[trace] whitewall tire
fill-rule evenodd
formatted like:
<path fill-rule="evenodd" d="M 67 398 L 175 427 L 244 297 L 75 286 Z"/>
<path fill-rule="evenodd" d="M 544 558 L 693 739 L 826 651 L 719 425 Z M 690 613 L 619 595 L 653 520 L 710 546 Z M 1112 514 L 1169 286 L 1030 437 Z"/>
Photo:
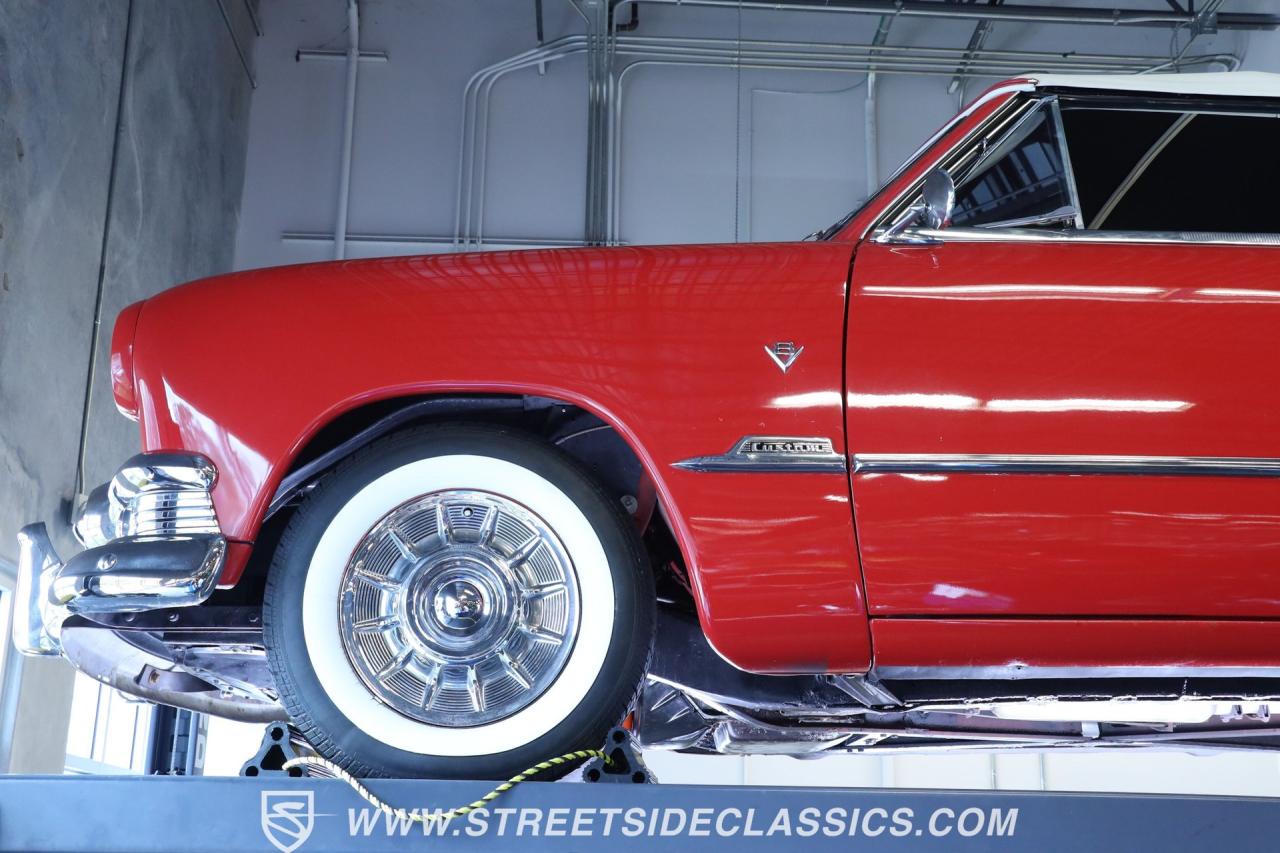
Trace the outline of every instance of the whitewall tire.
<path fill-rule="evenodd" d="M 534 436 L 485 424 L 449 424 L 411 429 L 376 442 L 346 461 L 315 488 L 286 527 L 269 573 L 264 604 L 264 633 L 276 686 L 296 725 L 320 753 L 356 772 L 371 775 L 503 778 L 554 754 L 596 746 L 626 712 L 641 678 L 651 640 L 654 602 L 650 570 L 619 501 L 605 493 L 571 458 Z"/>

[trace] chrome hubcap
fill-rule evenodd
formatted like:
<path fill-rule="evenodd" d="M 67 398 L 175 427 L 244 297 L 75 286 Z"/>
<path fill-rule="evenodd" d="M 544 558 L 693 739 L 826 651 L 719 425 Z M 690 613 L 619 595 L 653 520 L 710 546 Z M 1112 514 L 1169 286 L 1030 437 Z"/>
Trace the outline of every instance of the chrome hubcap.
<path fill-rule="evenodd" d="M 543 694 L 563 669 L 576 637 L 579 621 L 579 590 L 572 562 L 552 529 L 528 509 L 499 495 L 473 491 L 443 491 L 422 496 L 393 510 L 361 539 L 345 569 L 341 585 L 340 627 L 345 654 L 364 684 L 377 699 L 405 716 L 435 725 L 460 727 L 484 724 L 510 716 Z"/>
<path fill-rule="evenodd" d="M 481 590 L 473 584 L 464 580 L 453 580 L 442 586 L 437 592 L 433 601 L 433 608 L 437 620 L 451 630 L 467 632 L 475 628 L 487 613 L 487 602 L 483 599 Z"/>

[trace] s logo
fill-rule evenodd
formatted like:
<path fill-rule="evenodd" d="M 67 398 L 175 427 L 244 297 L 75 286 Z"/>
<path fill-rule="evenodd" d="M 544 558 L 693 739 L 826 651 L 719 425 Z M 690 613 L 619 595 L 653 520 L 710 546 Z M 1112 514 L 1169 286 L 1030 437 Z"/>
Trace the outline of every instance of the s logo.
<path fill-rule="evenodd" d="M 261 791 L 261 828 L 268 841 L 282 853 L 292 853 L 308 839 L 314 826 L 314 791 Z"/>

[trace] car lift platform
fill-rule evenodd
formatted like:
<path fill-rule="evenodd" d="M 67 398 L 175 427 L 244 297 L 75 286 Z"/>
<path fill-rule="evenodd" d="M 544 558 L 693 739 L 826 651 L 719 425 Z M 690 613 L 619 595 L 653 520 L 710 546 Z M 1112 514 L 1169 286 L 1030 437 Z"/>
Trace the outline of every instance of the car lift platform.
<path fill-rule="evenodd" d="M 0 850 L 123 851 L 221 851 L 456 850 L 826 850 L 1177 851 L 1229 846 L 1234 850 L 1274 850 L 1280 834 L 1280 800 L 1246 798 L 1019 793 L 1000 791 L 942 791 L 696 786 L 648 784 L 523 783 L 491 803 L 488 811 L 433 824 L 401 823 L 367 804 L 342 780 L 278 777 L 0 776 Z M 372 780 L 368 788 L 394 805 L 433 812 L 481 797 L 493 784 L 479 781 Z"/>

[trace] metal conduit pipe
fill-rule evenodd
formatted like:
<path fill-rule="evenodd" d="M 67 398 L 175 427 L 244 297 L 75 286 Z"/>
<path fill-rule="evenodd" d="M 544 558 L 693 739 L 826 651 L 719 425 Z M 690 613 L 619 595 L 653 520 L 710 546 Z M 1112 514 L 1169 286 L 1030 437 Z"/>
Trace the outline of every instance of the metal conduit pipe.
<path fill-rule="evenodd" d="M 543 44 L 510 58 L 483 68 L 473 73 L 464 87 L 462 120 L 460 124 L 459 160 L 456 185 L 454 239 L 455 246 L 460 245 L 464 216 L 469 217 L 469 197 L 467 201 L 467 210 L 463 206 L 463 191 L 464 183 L 468 185 L 468 197 L 470 193 L 471 169 L 468 143 L 471 138 L 475 111 L 473 101 L 476 83 L 485 76 L 525 56 L 542 54 L 553 48 L 555 42 Z"/>
<path fill-rule="evenodd" d="M 347 53 L 347 65 L 343 135 L 340 163 L 340 171 L 334 246 L 334 258 L 340 260 L 345 258 L 350 192 L 350 181 L 355 115 L 357 78 L 360 59 L 359 48 L 359 10 L 357 0 L 348 0 L 347 11 L 349 43 Z"/>
<path fill-rule="evenodd" d="M 781 70 L 849 71 L 863 73 L 870 67 L 865 59 L 857 64 L 826 62 L 801 64 L 759 60 L 744 53 L 743 66 Z M 666 60 L 662 64 L 732 67 L 737 60 L 730 48 L 723 48 L 718 55 L 705 50 Z M 925 60 L 926 67 L 900 59 L 892 63 L 881 60 L 877 66 L 893 65 L 892 73 L 938 74 L 955 72 L 950 60 Z M 1041 67 L 1077 70 L 1139 70 L 1141 66 L 1119 65 L 1113 61 L 1086 66 L 1074 61 L 1063 62 L 1062 57 L 1053 53 L 1051 62 L 1041 61 Z M 476 110 L 479 117 L 487 122 L 487 94 L 501 74 L 538 63 L 539 57 L 529 56 L 518 62 L 505 63 L 501 72 L 489 76 L 476 91 L 476 97 L 486 96 L 485 108 Z M 990 68 L 987 62 L 974 64 L 966 73 L 973 76 L 997 76 L 1007 73 L 1018 73 L 1011 69 L 1025 70 L 1026 63 L 1024 57 L 1016 63 L 1003 63 L 1001 68 Z M 1217 55 L 1209 57 L 1190 57 L 1185 61 L 1189 64 L 1211 61 L 1234 67 L 1239 61 L 1228 55 Z M 487 140 L 482 136 L 480 153 L 471 156 L 471 168 L 480 172 L 480 185 L 483 186 L 483 156 Z M 586 50 L 585 43 L 563 45 L 554 58 L 572 55 Z M 477 203 L 478 217 L 483 217 L 483 196 Z M 461 208 L 470 211 L 469 199 Z M 1142 57 L 1144 63 L 1151 61 L 1152 57 Z M 474 119 L 468 126 L 476 127 Z M 637 50 L 641 55 L 649 51 Z M 554 57 L 540 57 L 545 61 Z M 633 52 L 628 45 L 626 53 Z M 701 62 L 694 57 L 703 57 Z"/>
<path fill-rule="evenodd" d="M 922 67 L 930 69 L 946 68 L 954 72 L 955 59 L 929 55 L 839 53 L 824 51 L 814 52 L 799 50 L 754 49 L 744 45 L 740 55 L 759 61 L 794 61 L 812 63 L 875 65 L 891 70 L 901 66 Z M 1155 57 L 1146 57 L 1139 60 L 1111 61 L 1049 55 L 1037 62 L 1027 58 L 995 58 L 971 61 L 967 64 L 1003 72 L 1022 73 L 1039 71 L 1051 67 L 1060 67 L 1121 72 L 1148 68 Z M 629 56 L 682 57 L 713 57 L 736 58 L 740 53 L 736 47 L 713 46 L 704 48 L 630 47 L 620 52 Z M 1216 62 L 1229 66 L 1234 58 L 1203 55 L 1184 59 L 1183 65 L 1206 64 Z M 991 76 L 967 71 L 965 76 Z"/>
<path fill-rule="evenodd" d="M 609 5 L 603 0 L 569 0 L 570 5 L 586 24 L 587 98 L 588 115 L 586 155 L 587 174 L 584 215 L 585 239 L 588 244 L 595 244 L 602 241 L 602 235 L 597 233 L 599 218 L 598 206 L 601 200 L 600 175 L 605 153 L 601 140 L 604 131 L 601 118 L 609 96 L 610 71 L 608 45 L 611 16 Z M 482 215 L 478 213 L 477 240 L 482 239 Z M 483 184 L 483 170 L 481 176 L 481 188 Z"/>
<path fill-rule="evenodd" d="M 823 50 L 835 53 L 882 54 L 905 53 L 915 55 L 933 55 L 945 57 L 954 62 L 964 59 L 970 52 L 967 47 L 942 47 L 897 45 L 847 44 L 827 42 L 743 39 L 742 46 L 747 47 Z M 1150 63 L 1165 58 L 1148 55 L 1132 54 L 1093 54 L 1074 51 L 1038 51 L 984 48 L 980 54 L 985 57 L 1035 60 L 1051 58 L 1066 60 L 1077 59 L 1120 62 L 1125 61 Z M 732 38 L 667 36 L 617 36 L 616 41 L 630 49 L 648 46 L 701 46 L 718 45 L 730 50 L 736 47 L 738 40 Z"/>
<path fill-rule="evenodd" d="M 1050 23 L 1166 27 L 1194 26 L 1202 22 L 1200 13 L 1162 10 L 1083 8 L 1019 5 L 981 6 L 969 4 L 933 2 L 922 0 L 824 0 L 820 2 L 799 2 L 795 0 L 619 0 L 614 9 L 615 18 L 622 6 L 639 4 L 698 6 L 737 9 L 891 15 L 924 18 L 1012 21 L 1046 24 Z M 1218 29 L 1273 30 L 1280 26 L 1280 15 L 1256 12 L 1217 13 Z"/>
<path fill-rule="evenodd" d="M 961 6 L 896 0 L 825 0 L 821 3 L 809 3 L 787 0 L 764 2 L 749 0 L 658 0 L 666 5 L 689 4 L 740 10 L 750 9 L 881 14 L 881 21 L 871 48 L 882 46 L 890 23 L 900 14 L 917 17 L 976 18 L 978 29 L 969 47 L 965 49 L 953 82 L 960 80 L 971 56 L 975 55 L 974 42 L 984 37 L 993 17 L 1008 20 L 1028 20 L 1044 23 L 1089 23 L 1113 25 L 1120 24 L 1201 28 L 1223 0 L 1210 0 L 1211 5 L 1197 12 L 1182 11 L 1148 13 L 1143 10 L 1054 9 L 1042 7 L 1002 7 L 994 16 Z M 875 148 L 877 67 L 868 69 L 865 108 L 867 190 L 873 191 L 878 182 L 878 152 Z M 1275 28 L 1280 16 L 1245 15 L 1213 19 L 1221 27 Z M 608 242 L 612 242 L 618 232 L 614 224 L 619 212 L 616 198 L 608 207 Z M 619 0 L 615 6 L 615 17 L 623 5 L 631 5 L 633 16 L 640 0 Z M 609 191 L 616 194 L 618 180 L 610 176 Z M 607 165 L 616 169 L 616 157 Z M 612 25 L 610 35 L 616 38 L 616 29 Z M 1158 68 L 1178 64 L 1176 60 Z M 1001 5 L 993 1 L 989 8 Z M 1135 71 L 1158 70 L 1135 68 Z"/>
<path fill-rule="evenodd" d="M 474 241 L 477 245 L 483 240 L 483 226 L 488 135 L 489 101 L 494 86 L 501 77 L 510 72 L 540 64 L 525 58 L 516 66 L 504 68 L 501 72 L 488 77 L 477 87 L 477 103 L 484 105 L 476 110 L 475 132 L 479 139 L 479 144 L 472 153 L 472 167 L 477 176 L 474 184 L 475 206 L 475 220 Z M 544 61 L 548 62 L 590 52 L 590 39 L 583 35 L 580 40 L 546 57 Z M 588 126 L 588 153 L 595 144 L 595 128 Z M 467 199 L 468 214 L 471 207 L 471 199 Z M 468 219 L 467 228 L 471 227 Z"/>
<path fill-rule="evenodd" d="M 471 141 L 480 134 L 483 146 L 488 144 L 484 134 L 488 118 L 487 97 L 497 79 L 512 71 L 585 52 L 588 47 L 587 35 L 570 35 L 519 54 L 473 73 L 464 90 L 464 119 L 460 132 L 460 161 L 455 200 L 455 237 L 459 246 L 470 242 L 471 210 L 477 171 L 483 169 L 483 147 L 478 156 Z M 1019 60 L 987 74 L 997 76 L 1005 71 L 1022 72 L 1029 64 L 1052 69 L 1129 71 L 1139 70 L 1156 58 L 1126 55 L 1073 54 L 1067 57 L 1057 53 L 1003 50 L 983 52 L 986 56 Z M 722 46 L 723 52 L 736 54 L 736 40 L 651 37 L 627 37 L 618 39 L 628 53 L 639 53 L 645 47 L 667 47 Z M 804 55 L 803 48 L 813 48 L 828 54 L 865 54 L 868 48 L 805 42 L 753 42 L 743 42 L 755 48 L 777 47 L 776 56 L 786 48 L 797 48 L 793 55 Z M 943 57 L 948 64 L 964 51 L 952 48 L 911 48 L 884 46 L 881 51 L 901 56 L 919 54 Z M 1184 58 L 1183 65 L 1218 61 L 1230 68 L 1238 64 L 1238 59 L 1228 54 Z M 476 102 L 485 98 L 485 109 L 479 109 Z M 465 227 L 468 239 L 463 241 Z"/>
<path fill-rule="evenodd" d="M 588 40 L 586 35 L 571 35 L 548 43 L 542 48 L 531 50 L 479 71 L 472 77 L 464 91 L 464 116 L 461 145 L 462 151 L 458 198 L 458 213 L 455 219 L 455 233 L 459 247 L 479 242 L 483 231 L 471 232 L 473 198 L 477 207 L 476 220 L 483 221 L 484 161 L 487 149 L 488 98 L 494 84 L 508 72 L 539 65 L 587 52 Z"/>
<path fill-rule="evenodd" d="M 971 61 L 961 63 L 970 76 L 995 76 L 1027 72 L 1027 63 L 1037 63 L 1041 69 L 1057 69 L 1062 61 L 1071 71 L 1143 71 L 1160 58 L 1140 55 L 1062 54 L 1034 51 L 996 50 L 984 51 L 984 55 L 1009 60 L 1001 69 L 992 68 L 993 63 L 983 63 L 979 69 L 969 68 Z M 935 56 L 948 68 L 959 59 L 970 60 L 968 49 L 869 45 L 837 45 L 825 43 L 744 40 L 742 45 L 763 48 L 753 52 L 755 56 L 795 57 L 826 56 L 869 58 L 881 53 Z M 620 232 L 617 224 L 620 217 L 620 177 L 617 172 L 621 157 L 621 95 L 613 103 L 613 154 L 609 162 L 611 173 L 608 184 L 612 200 L 608 207 L 608 244 L 616 243 Z M 673 43 L 720 46 L 720 56 L 737 57 L 736 39 L 650 37 L 649 44 L 669 45 Z M 893 64 L 881 61 L 868 67 L 849 67 L 822 69 L 855 72 L 868 71 L 868 146 L 874 130 L 875 101 L 871 89 L 875 69 Z M 1229 70 L 1237 68 L 1240 60 L 1229 54 L 1199 56 L 1185 60 L 1188 64 L 1219 63 Z M 869 148 L 867 166 L 869 191 L 874 191 L 878 182 L 878 160 Z M 627 39 L 627 54 L 642 53 L 646 39 Z M 898 69 L 895 73 L 928 73 L 917 69 Z M 755 60 L 746 57 L 743 64 L 748 67 L 766 67 L 751 63 Z M 815 70 L 811 67 L 796 67 L 791 70 Z M 624 71 L 617 79 L 619 92 Z"/>
<path fill-rule="evenodd" d="M 586 141 L 586 190 L 584 194 L 584 239 L 589 245 L 601 242 L 603 236 L 598 233 L 599 212 L 598 208 L 603 192 L 599 185 L 605 151 L 601 143 L 601 137 L 605 131 L 601 119 L 609 97 L 611 58 L 608 47 L 612 16 L 609 3 L 599 0 L 568 0 L 570 5 L 586 25 L 587 136 Z M 483 173 L 483 161 L 481 167 L 481 195 L 476 234 L 477 241 L 482 240 Z"/>
<path fill-rule="evenodd" d="M 879 170 L 877 113 L 878 115 L 877 90 L 878 79 L 876 70 L 867 72 L 864 96 L 864 151 L 865 178 L 869 194 L 876 187 Z M 872 47 L 883 48 L 887 41 L 888 35 L 896 16 L 882 15 L 872 40 Z"/>
<path fill-rule="evenodd" d="M 857 64 L 822 62 L 800 64 L 793 62 L 762 61 L 743 54 L 743 66 L 781 70 L 866 72 L 871 66 L 866 59 Z M 641 64 L 698 65 L 709 67 L 734 67 L 736 57 L 722 53 L 718 56 L 703 51 L 702 60 L 694 59 L 697 54 L 663 60 L 650 60 Z M 889 63 L 882 60 L 876 65 L 883 70 L 885 65 L 893 64 L 892 73 L 927 74 L 954 73 L 954 67 L 948 62 L 927 61 L 925 65 L 899 62 Z M 1140 70 L 1141 66 L 1118 66 L 1114 63 L 1084 66 L 1079 63 L 1061 63 L 1061 58 L 1054 55 L 1056 61 L 1051 63 L 1041 62 L 1041 67 L 1051 69 L 1116 71 L 1121 70 Z M 967 69 L 966 74 L 970 76 L 997 76 L 1010 73 L 1018 73 L 1026 68 L 1026 63 L 1021 61 L 1016 64 L 1006 63 L 1002 68 L 991 68 L 988 63 L 978 63 Z M 1203 60 L 1218 62 L 1233 68 L 1239 61 L 1228 55 L 1201 58 L 1193 57 L 1186 60 L 1189 65 Z M 482 138 L 480 153 L 472 158 L 475 169 L 480 172 L 480 185 L 483 186 L 483 154 L 487 139 Z M 563 55 L 571 55 L 584 51 L 585 47 L 569 46 Z M 483 92 L 488 93 L 499 74 L 484 82 Z M 476 204 L 478 217 L 483 218 L 483 196 Z M 482 235 L 481 230 L 476 237 L 458 241 L 468 243 L 477 242 Z M 505 70 L 510 71 L 536 62 L 531 60 Z M 609 168 L 613 169 L 617 158 L 610 158 Z M 616 236 L 616 231 L 609 235 L 611 242 Z M 487 112 L 487 102 L 484 110 L 478 110 L 482 114 Z M 470 211 L 469 201 L 463 207 Z M 616 105 L 621 98 L 613 98 Z M 616 176 L 612 188 L 616 189 Z"/>
<path fill-rule="evenodd" d="M 739 55 L 736 40 L 647 37 L 615 37 L 614 52 L 642 58 L 609 77 L 610 104 L 613 113 L 608 141 L 614 155 L 604 159 L 610 174 L 604 184 L 608 198 L 605 208 L 611 219 L 605 242 L 617 240 L 617 163 L 620 146 L 621 83 L 627 72 L 638 65 L 653 64 L 711 67 L 735 67 L 740 60 L 743 67 L 777 70 L 865 73 L 873 69 L 886 73 L 922 75 L 954 74 L 957 58 L 964 49 L 880 47 L 887 55 L 870 55 L 870 47 L 796 42 L 745 42 Z M 587 52 L 589 39 L 583 34 L 561 38 L 475 72 L 464 89 L 464 115 L 460 137 L 460 166 L 456 197 L 455 246 L 478 244 L 483 238 L 483 196 L 489 97 L 497 80 L 511 72 Z M 966 76 L 1000 76 L 1021 73 L 1032 67 L 1042 70 L 1119 72 L 1143 70 L 1163 58 L 1009 51 L 984 52 L 982 59 L 971 59 L 964 72 Z M 1181 65 L 1220 64 L 1233 71 L 1240 61 L 1231 54 L 1208 54 L 1183 57 Z"/>
<path fill-rule="evenodd" d="M 614 154 L 609 163 L 611 196 L 610 205 L 610 226 L 607 243 L 615 244 L 620 234 L 620 170 L 618 166 L 621 161 L 621 120 L 623 99 L 621 83 L 627 72 L 636 67 L 647 65 L 673 65 L 724 68 L 735 68 L 735 63 L 728 59 L 697 61 L 685 58 L 675 59 L 646 59 L 633 62 L 624 67 L 618 77 L 618 92 L 613 104 L 614 118 L 613 146 Z M 843 73 L 865 73 L 874 67 L 868 64 L 839 66 L 828 63 L 811 65 L 790 63 L 784 64 L 766 61 L 752 61 L 744 57 L 742 67 L 755 69 L 801 71 L 819 71 Z M 913 69 L 904 67 L 895 69 L 891 73 L 935 76 L 954 73 L 954 67 L 940 68 Z M 966 76 L 998 76 L 979 68 L 966 70 Z"/>
<path fill-rule="evenodd" d="M 593 108 L 588 116 L 595 130 L 595 143 L 592 149 L 592 163 L 599 167 L 588 171 L 587 181 L 590 189 L 586 224 L 586 239 L 592 244 L 603 244 L 607 238 L 604 225 L 607 200 L 607 171 L 609 116 L 608 110 L 613 94 L 612 56 L 608 49 L 611 38 L 612 12 L 607 2 L 600 0 L 595 7 L 592 33 L 596 49 L 587 51 L 595 79 Z"/>
<path fill-rule="evenodd" d="M 954 63 L 939 57 L 875 56 L 842 56 L 827 54 L 807 54 L 790 51 L 753 51 L 749 53 L 744 50 L 741 55 L 745 59 L 784 64 L 789 61 L 845 67 L 855 65 L 869 69 L 873 67 L 890 73 L 900 68 L 924 69 L 931 72 L 944 68 L 953 73 L 955 69 Z M 1124 72 L 1147 69 L 1148 64 L 1134 62 L 1122 63 L 1078 61 L 1040 62 L 1029 68 L 1027 60 L 992 59 L 979 62 L 970 60 L 969 65 L 983 70 L 979 72 L 967 69 L 963 76 L 993 76 L 999 73 L 1017 74 L 1038 72 L 1051 68 L 1066 68 L 1077 70 Z M 712 49 L 677 51 L 657 49 L 624 50 L 625 55 L 647 57 L 674 58 L 719 58 L 736 59 L 738 53 L 733 50 Z M 1229 65 L 1220 57 L 1204 57 L 1185 62 L 1190 65 L 1217 62 Z"/>
<path fill-rule="evenodd" d="M 878 142 L 878 125 L 877 74 L 873 69 L 867 75 L 864 105 L 865 177 L 868 195 L 877 189 L 879 169 Z"/>
<path fill-rule="evenodd" d="M 671 65 L 728 68 L 735 68 L 735 62 L 728 58 L 697 60 L 686 58 L 674 59 L 641 59 L 626 65 L 617 76 L 617 93 L 612 104 L 613 116 L 613 155 L 609 160 L 610 178 L 610 217 L 607 242 L 611 244 L 616 242 L 620 234 L 620 172 L 622 137 L 621 120 L 623 109 L 623 81 L 630 70 L 643 65 Z M 744 55 L 741 67 L 757 69 L 800 71 L 820 71 L 844 73 L 865 73 L 877 66 L 869 64 L 836 65 L 831 63 L 802 64 L 752 60 Z M 881 73 L 938 75 L 954 73 L 954 66 L 921 68 L 898 67 L 889 72 L 879 65 Z M 999 76 L 979 65 L 966 71 L 966 76 Z M 1073 66 L 1070 70 L 1084 70 Z"/>
<path fill-rule="evenodd" d="M 464 89 L 464 110 L 460 136 L 460 154 L 454 230 L 455 243 L 461 245 L 464 218 L 470 229 L 471 187 L 474 178 L 474 160 L 471 143 L 477 132 L 478 110 L 476 105 L 482 85 L 490 78 L 494 80 L 510 70 L 541 64 L 582 52 L 586 49 L 586 35 L 570 35 L 552 41 L 479 70 L 470 77 Z M 464 208 L 464 184 L 467 192 Z"/>
<path fill-rule="evenodd" d="M 609 159 L 611 198 L 609 206 L 609 222 L 608 243 L 616 243 L 621 232 L 621 165 L 622 135 L 621 131 L 622 113 L 622 82 L 630 70 L 641 65 L 698 65 L 710 68 L 733 68 L 733 63 L 729 60 L 696 62 L 688 59 L 647 59 L 635 61 L 621 70 L 617 77 L 617 95 L 613 102 L 613 156 Z M 868 69 L 867 65 L 837 68 L 830 65 L 770 64 L 744 59 L 743 67 L 791 70 L 828 70 L 828 72 L 861 73 Z M 947 72 L 936 68 L 924 70 L 896 69 L 893 73 L 938 74 L 955 72 L 949 66 Z M 969 76 L 987 76 L 992 73 L 981 67 L 968 69 Z M 1077 66 L 1070 70 L 1080 70 Z"/>

